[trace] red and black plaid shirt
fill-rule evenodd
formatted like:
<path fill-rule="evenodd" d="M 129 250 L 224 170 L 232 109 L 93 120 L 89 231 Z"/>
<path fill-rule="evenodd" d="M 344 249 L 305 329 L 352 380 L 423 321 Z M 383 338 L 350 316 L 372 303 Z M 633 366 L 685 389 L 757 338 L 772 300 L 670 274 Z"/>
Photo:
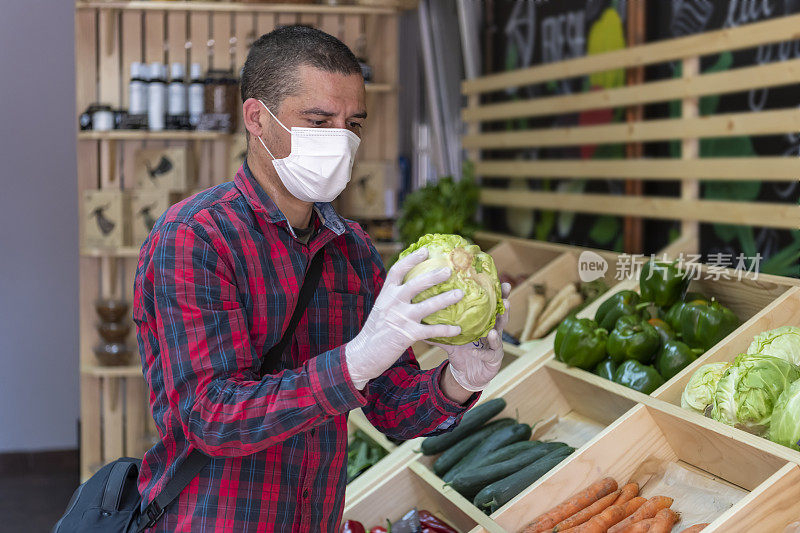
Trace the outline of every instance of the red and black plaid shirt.
<path fill-rule="evenodd" d="M 160 439 L 145 455 L 138 483 L 145 503 L 150 502 L 194 448 L 213 458 L 167 510 L 154 531 L 237 531 L 336 532 L 341 518 L 346 480 L 347 412 L 361 407 L 371 422 L 386 435 L 402 439 L 444 431 L 458 421 L 466 408 L 446 399 L 438 386 L 442 368 L 421 372 L 410 349 L 390 370 L 368 384 L 363 393 L 354 388 L 346 368 L 343 345 L 360 331 L 386 276 L 380 257 L 358 224 L 341 219 L 328 204 L 316 204 L 315 231 L 307 246 L 297 239 L 284 217 L 244 165 L 231 182 L 214 187 L 176 205 L 161 217 L 141 249 L 134 290 L 134 315 L 145 380 L 149 386 L 149 401 Z M 287 326 L 310 258 L 324 246 L 325 256 L 322 279 L 291 343 L 275 366 L 275 373 L 258 379 L 262 357 L 276 344 Z"/>

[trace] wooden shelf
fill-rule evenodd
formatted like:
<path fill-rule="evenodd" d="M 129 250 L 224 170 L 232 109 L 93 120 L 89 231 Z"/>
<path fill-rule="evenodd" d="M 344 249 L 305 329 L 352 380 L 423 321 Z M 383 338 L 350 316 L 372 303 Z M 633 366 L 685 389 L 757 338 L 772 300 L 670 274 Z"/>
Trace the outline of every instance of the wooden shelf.
<path fill-rule="evenodd" d="M 138 257 L 140 246 L 125 246 L 127 247 L 109 248 L 81 248 L 81 256 L 88 257 L 106 257 L 129 258 L 133 258 Z"/>
<path fill-rule="evenodd" d="M 113 130 L 109 131 L 82 131 L 78 133 L 78 140 L 223 140 L 227 139 L 233 135 L 228 133 L 209 131 L 188 131 L 176 130 L 156 132 L 152 132 L 145 130 Z"/>
<path fill-rule="evenodd" d="M 94 366 L 85 366 L 81 368 L 81 373 L 87 375 L 104 378 L 109 378 L 142 377 L 142 368 L 138 365 L 126 365 L 124 366 L 112 366 L 108 367 Z"/>
<path fill-rule="evenodd" d="M 332 6 L 319 4 L 313 4 L 265 3 L 261 4 L 224 2 L 184 1 L 76 1 L 76 9 L 104 9 L 166 11 L 205 12 L 288 13 L 330 15 L 367 15 L 396 14 L 398 10 L 388 7 L 380 7 L 353 5 Z"/>

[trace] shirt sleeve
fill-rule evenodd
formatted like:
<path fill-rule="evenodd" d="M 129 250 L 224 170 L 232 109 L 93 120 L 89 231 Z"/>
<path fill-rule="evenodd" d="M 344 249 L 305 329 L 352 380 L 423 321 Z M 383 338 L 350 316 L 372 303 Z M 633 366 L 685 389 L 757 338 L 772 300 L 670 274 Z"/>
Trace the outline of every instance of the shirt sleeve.
<path fill-rule="evenodd" d="M 237 298 L 237 291 L 231 269 L 215 250 L 205 229 L 181 223 L 174 223 L 163 228 L 151 251 L 151 265 L 143 275 L 145 284 L 152 283 L 155 314 L 155 333 L 160 354 L 160 364 L 170 414 L 177 417 L 190 444 L 211 456 L 242 456 L 252 454 L 365 404 L 367 400 L 353 385 L 346 368 L 343 348 L 336 348 L 312 358 L 298 368 L 259 378 L 255 372 L 260 366 L 260 359 L 251 345 L 246 316 Z"/>
<path fill-rule="evenodd" d="M 447 360 L 436 368 L 425 371 L 421 370 L 415 358 L 413 351 L 409 348 L 390 369 L 377 378 L 369 382 L 364 392 L 369 402 L 363 409 L 366 416 L 375 427 L 388 436 L 403 440 L 446 432 L 456 426 L 465 412 L 478 400 L 480 394 L 474 394 L 466 405 L 459 404 L 448 399 L 443 393 L 440 387 L 441 374 L 447 366 Z M 384 283 L 386 273 L 380 256 L 370 243 L 373 256 L 373 295 L 377 296 Z"/>

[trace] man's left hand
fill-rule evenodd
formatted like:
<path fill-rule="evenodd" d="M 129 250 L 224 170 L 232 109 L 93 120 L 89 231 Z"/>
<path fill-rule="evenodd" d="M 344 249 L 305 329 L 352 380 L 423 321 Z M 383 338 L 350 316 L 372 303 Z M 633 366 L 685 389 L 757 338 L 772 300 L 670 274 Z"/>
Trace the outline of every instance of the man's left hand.
<path fill-rule="evenodd" d="M 457 346 L 431 343 L 442 348 L 448 354 L 449 362 L 447 370 L 458 385 L 466 391 L 475 392 L 483 390 L 499 371 L 503 357 L 502 332 L 508 321 L 509 306 L 508 297 L 511 286 L 507 283 L 503 283 L 501 287 L 505 313 L 497 316 L 495 326 L 488 335 L 469 344 Z"/>

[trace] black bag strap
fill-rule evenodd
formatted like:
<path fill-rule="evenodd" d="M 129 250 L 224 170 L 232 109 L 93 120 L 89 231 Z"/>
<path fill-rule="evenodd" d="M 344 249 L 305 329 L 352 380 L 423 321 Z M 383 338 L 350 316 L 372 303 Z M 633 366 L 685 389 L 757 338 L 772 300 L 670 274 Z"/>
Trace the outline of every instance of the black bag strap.
<path fill-rule="evenodd" d="M 178 469 L 173 477 L 159 494 L 143 511 L 136 533 L 140 533 L 146 529 L 154 526 L 164 513 L 167 506 L 179 495 L 207 464 L 210 458 L 195 448 L 189 455 L 186 460 Z M 267 374 L 272 360 L 276 357 L 280 357 L 293 336 L 297 326 L 319 284 L 323 268 L 324 251 L 320 249 L 311 260 L 300 290 L 298 300 L 287 328 L 284 332 L 279 342 L 270 349 L 264 358 L 260 370 L 261 377 Z"/>
<path fill-rule="evenodd" d="M 298 325 L 319 283 L 321 277 L 324 257 L 324 250 L 320 249 L 311 260 L 302 285 L 300 289 L 298 300 L 288 326 L 279 342 L 271 348 L 263 359 L 260 371 L 260 376 L 262 377 L 270 373 L 270 366 L 274 363 L 275 359 L 280 357 L 291 340 Z"/>
<path fill-rule="evenodd" d="M 137 463 L 129 460 L 119 460 L 114 463 L 107 478 L 100 505 L 101 511 L 111 514 L 116 513 L 119 509 L 122 497 L 128 477 L 135 477 L 138 472 Z"/>

